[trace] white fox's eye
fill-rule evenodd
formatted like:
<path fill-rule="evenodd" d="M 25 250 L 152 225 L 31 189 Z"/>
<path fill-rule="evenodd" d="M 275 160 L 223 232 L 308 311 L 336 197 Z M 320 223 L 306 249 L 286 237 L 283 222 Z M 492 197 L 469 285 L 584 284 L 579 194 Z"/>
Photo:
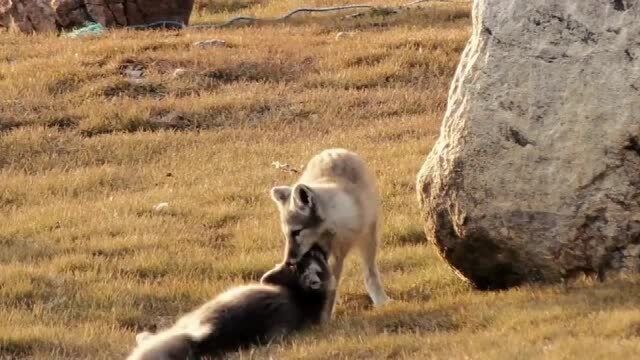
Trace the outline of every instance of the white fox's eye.
<path fill-rule="evenodd" d="M 302 230 L 303 229 L 300 229 L 296 230 L 292 230 L 290 233 L 291 238 L 296 239 L 300 234 Z"/>

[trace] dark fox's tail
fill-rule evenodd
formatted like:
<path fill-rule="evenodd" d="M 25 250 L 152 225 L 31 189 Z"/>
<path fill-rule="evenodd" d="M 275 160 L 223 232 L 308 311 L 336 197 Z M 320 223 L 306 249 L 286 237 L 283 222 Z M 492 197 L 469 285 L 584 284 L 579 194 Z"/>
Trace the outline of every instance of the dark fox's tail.
<path fill-rule="evenodd" d="M 200 324 L 191 328 L 172 328 L 157 334 L 151 334 L 148 336 L 138 337 L 139 342 L 137 346 L 127 358 L 127 360 L 176 360 L 193 359 L 194 345 L 200 341 L 211 333 L 211 326 Z"/>

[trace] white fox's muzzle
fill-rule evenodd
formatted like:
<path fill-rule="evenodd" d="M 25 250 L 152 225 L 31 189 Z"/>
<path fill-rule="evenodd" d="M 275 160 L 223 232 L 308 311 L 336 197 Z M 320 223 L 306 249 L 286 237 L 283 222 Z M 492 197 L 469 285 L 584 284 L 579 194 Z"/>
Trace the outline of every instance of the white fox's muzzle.
<path fill-rule="evenodd" d="M 294 265 L 299 261 L 302 256 L 299 255 L 298 252 L 292 249 L 289 252 L 288 250 L 287 257 L 285 263 L 288 265 Z"/>

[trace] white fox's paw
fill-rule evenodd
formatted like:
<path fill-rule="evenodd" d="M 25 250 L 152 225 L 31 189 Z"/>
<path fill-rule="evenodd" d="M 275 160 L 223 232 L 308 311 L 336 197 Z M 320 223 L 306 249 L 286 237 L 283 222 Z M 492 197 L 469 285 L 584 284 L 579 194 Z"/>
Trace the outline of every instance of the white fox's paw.
<path fill-rule="evenodd" d="M 393 302 L 394 300 L 390 298 L 386 295 L 385 295 L 373 299 L 373 304 L 375 308 L 381 307 Z"/>

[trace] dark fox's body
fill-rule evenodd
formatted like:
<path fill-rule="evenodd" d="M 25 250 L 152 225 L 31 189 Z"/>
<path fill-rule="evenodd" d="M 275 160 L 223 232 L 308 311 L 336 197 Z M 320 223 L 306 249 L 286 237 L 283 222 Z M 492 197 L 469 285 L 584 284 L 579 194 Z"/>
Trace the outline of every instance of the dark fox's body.
<path fill-rule="evenodd" d="M 260 284 L 243 286 L 227 291 L 194 311 L 184 316 L 171 328 L 140 342 L 138 348 L 130 355 L 129 360 L 167 360 L 193 358 L 200 358 L 204 356 L 215 356 L 251 345 L 266 343 L 309 325 L 319 323 L 328 298 L 328 289 L 333 281 L 326 262 L 326 255 L 320 251 L 313 251 L 295 267 L 280 265 L 264 275 Z"/>
<path fill-rule="evenodd" d="M 231 303 L 219 306 L 208 316 L 202 319 L 202 322 L 216 324 L 211 334 L 198 343 L 194 343 L 194 354 L 197 355 L 222 353 L 236 350 L 247 345 L 268 343 L 272 340 L 312 324 L 318 323 L 324 306 L 326 296 L 322 294 L 308 294 L 298 289 L 294 290 L 279 286 L 275 287 L 260 286 L 252 288 Z"/>

